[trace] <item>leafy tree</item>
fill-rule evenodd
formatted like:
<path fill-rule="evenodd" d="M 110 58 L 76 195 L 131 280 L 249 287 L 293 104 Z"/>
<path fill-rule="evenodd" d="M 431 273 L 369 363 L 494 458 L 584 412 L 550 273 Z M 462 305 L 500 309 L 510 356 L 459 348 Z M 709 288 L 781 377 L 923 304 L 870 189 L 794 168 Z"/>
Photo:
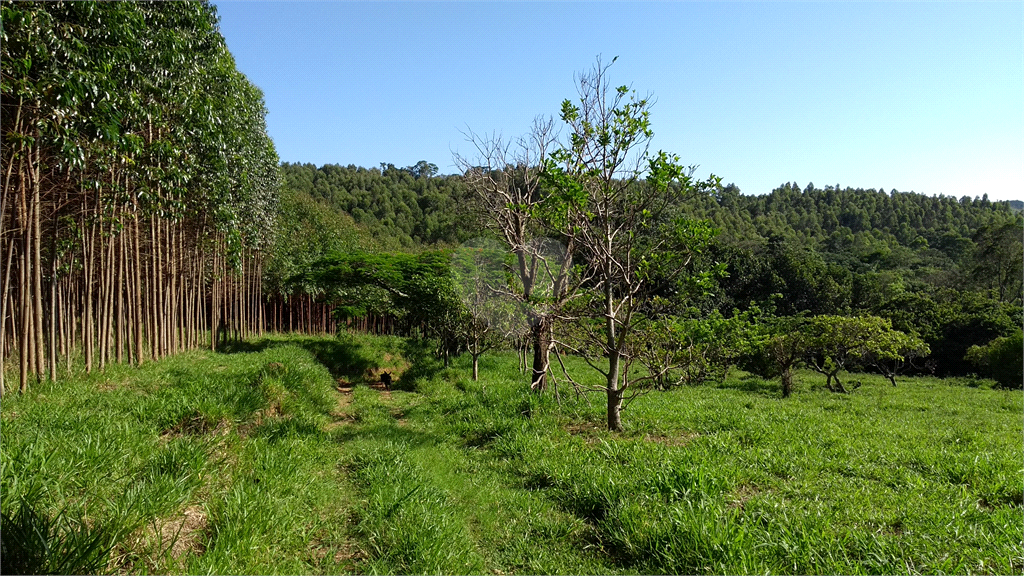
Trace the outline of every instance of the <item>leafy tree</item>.
<path fill-rule="evenodd" d="M 930 355 L 930 346 L 914 334 L 907 334 L 897 330 L 884 330 L 878 336 L 878 340 L 875 346 L 868 347 L 863 359 L 867 363 L 876 369 L 896 387 L 896 376 L 914 368 L 914 360 Z"/>
<path fill-rule="evenodd" d="M 636 358 L 632 353 L 644 338 L 642 315 L 638 313 L 651 286 L 651 271 L 656 268 L 666 271 L 671 260 L 673 269 L 681 273 L 694 256 L 710 242 L 714 231 L 707 222 L 680 218 L 663 224 L 661 218 L 666 209 L 690 194 L 706 194 L 718 187 L 718 179 L 712 176 L 706 183 L 693 180 L 693 170 L 678 165 L 678 158 L 663 152 L 651 153 L 648 146 L 653 134 L 649 117 L 652 101 L 623 86 L 614 88 L 608 83 L 607 66 L 599 60 L 591 71 L 578 77 L 580 99 L 578 105 L 566 100 L 562 103 L 561 118 L 569 131 L 568 142 L 552 153 L 543 173 L 550 194 L 540 205 L 547 224 L 565 236 L 583 261 L 580 267 L 581 283 L 587 285 L 587 293 L 565 309 L 569 319 L 580 323 L 584 341 L 577 346 L 585 351 L 595 349 L 608 361 L 607 366 L 596 364 L 588 354 L 583 357 L 606 378 L 606 385 L 600 388 L 607 396 L 607 423 L 609 430 L 622 430 L 621 411 L 627 391 L 634 396 L 655 379 L 651 374 L 631 374 L 630 369 Z M 570 349 L 578 348 L 563 342 Z"/>
<path fill-rule="evenodd" d="M 734 364 L 751 351 L 750 324 L 751 313 L 742 313 L 726 319 L 717 310 L 704 317 L 690 317 L 666 316 L 650 321 L 650 325 L 642 326 L 641 331 L 647 336 L 633 353 L 648 372 L 654 375 L 655 385 L 661 390 L 679 384 L 699 384 L 706 381 L 723 381 L 730 365 Z"/>
<path fill-rule="evenodd" d="M 804 362 L 810 349 L 810 344 L 805 327 L 807 319 L 799 316 L 766 317 L 757 324 L 751 334 L 750 352 L 741 364 L 744 368 L 765 378 L 780 377 L 782 397 L 786 398 L 791 395 L 793 386 L 793 370 Z"/>
<path fill-rule="evenodd" d="M 888 361 L 902 361 L 906 358 L 903 353 L 909 350 L 922 351 L 925 347 L 920 341 L 892 329 L 890 321 L 877 317 L 850 317 L 823 315 L 809 318 L 802 328 L 807 349 L 807 363 L 814 370 L 826 376 L 826 387 L 829 391 L 847 393 L 846 389 L 839 379 L 839 372 L 844 371 L 849 361 L 870 358 L 882 363 Z M 895 386 L 895 379 L 890 375 L 890 379 Z"/>
<path fill-rule="evenodd" d="M 304 283 L 323 295 L 324 299 L 336 307 L 335 313 L 342 318 L 366 315 L 370 313 L 395 317 L 407 328 L 420 327 L 439 342 L 438 354 L 445 358 L 457 347 L 465 313 L 452 277 L 450 252 L 428 251 L 417 255 L 401 254 L 335 253 L 315 262 L 292 281 Z"/>

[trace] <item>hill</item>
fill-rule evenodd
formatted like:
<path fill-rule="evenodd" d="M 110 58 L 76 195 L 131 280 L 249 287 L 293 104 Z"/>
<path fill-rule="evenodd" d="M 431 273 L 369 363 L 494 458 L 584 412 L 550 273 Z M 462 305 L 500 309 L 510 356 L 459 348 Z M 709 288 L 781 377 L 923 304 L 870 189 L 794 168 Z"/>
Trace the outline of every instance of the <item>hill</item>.
<path fill-rule="evenodd" d="M 705 256 L 707 266 L 721 265 L 723 271 L 714 289 L 685 306 L 695 306 L 703 315 L 715 309 L 727 316 L 755 305 L 782 314 L 871 314 L 889 318 L 897 329 L 920 334 L 935 352 L 925 369 L 942 375 L 967 374 L 975 369 L 964 358 L 969 348 L 1013 333 L 1021 324 L 1024 217 L 1007 202 L 992 202 L 983 198 L 933 196 L 885 190 L 786 183 L 765 196 L 743 195 L 735 185 L 727 185 L 714 195 L 689 199 L 675 207 L 675 213 L 712 222 L 720 233 Z M 287 266 L 270 266 L 272 270 L 296 270 L 332 249 L 415 252 L 433 246 L 453 246 L 482 232 L 469 208 L 471 197 L 460 176 L 436 176 L 433 165 L 422 161 L 415 166 L 370 168 L 282 164 L 285 185 L 282 198 L 295 198 L 325 214 L 334 214 L 331 227 L 310 212 L 287 215 L 288 227 L 299 226 L 313 236 L 338 226 L 361 242 L 292 243 Z M 280 273 L 275 281 L 279 287 L 287 283 L 287 274 Z M 302 291 L 302 287 L 286 287 L 285 291 Z"/>

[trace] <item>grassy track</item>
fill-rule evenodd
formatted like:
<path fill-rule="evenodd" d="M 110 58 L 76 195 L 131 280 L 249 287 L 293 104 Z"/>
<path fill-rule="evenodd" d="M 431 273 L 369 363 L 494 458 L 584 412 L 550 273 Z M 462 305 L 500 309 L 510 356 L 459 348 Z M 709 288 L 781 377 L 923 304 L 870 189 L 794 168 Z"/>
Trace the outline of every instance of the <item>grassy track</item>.
<path fill-rule="evenodd" d="M 246 344 L 229 354 L 191 353 L 138 369 L 118 368 L 3 399 L 0 462 L 5 547 L 19 525 L 53 521 L 51 542 L 65 541 L 40 561 L 54 567 L 74 565 L 121 572 L 303 573 L 1015 573 L 1023 571 L 1024 406 L 1020 392 L 971 388 L 927 378 L 905 380 L 896 389 L 880 378 L 859 376 L 864 386 L 849 395 L 830 394 L 811 373 L 799 373 L 797 393 L 783 402 L 775 385 L 739 372 L 720 387 L 688 388 L 640 397 L 624 412 L 625 434 L 603 431 L 603 398 L 578 398 L 570 388 L 539 398 L 526 392 L 513 355 L 482 357 L 480 383 L 468 380 L 468 357 L 443 370 L 414 344 L 397 338 L 275 338 Z M 384 367 L 400 376 L 392 393 L 366 385 Z M 568 368 L 582 378 L 593 377 L 570 360 Z M 5 548 L 3 571 L 13 566 Z"/>

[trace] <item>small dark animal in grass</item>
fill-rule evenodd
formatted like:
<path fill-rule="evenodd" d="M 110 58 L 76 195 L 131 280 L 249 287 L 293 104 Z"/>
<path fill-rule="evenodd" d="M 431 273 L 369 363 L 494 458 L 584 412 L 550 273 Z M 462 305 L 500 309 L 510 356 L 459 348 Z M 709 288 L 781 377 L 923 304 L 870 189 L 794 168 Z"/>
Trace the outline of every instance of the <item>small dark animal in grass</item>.
<path fill-rule="evenodd" d="M 390 391 L 392 382 L 392 374 L 386 371 L 381 373 L 380 378 L 381 382 L 385 385 L 386 390 Z"/>

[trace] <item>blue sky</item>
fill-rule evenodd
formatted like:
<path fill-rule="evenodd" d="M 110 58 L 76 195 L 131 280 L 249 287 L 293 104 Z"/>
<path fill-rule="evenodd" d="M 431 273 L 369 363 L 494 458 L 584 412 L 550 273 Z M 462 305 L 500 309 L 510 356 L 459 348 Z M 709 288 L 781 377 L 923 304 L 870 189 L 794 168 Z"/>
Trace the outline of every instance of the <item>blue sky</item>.
<path fill-rule="evenodd" d="M 460 130 L 520 135 L 537 115 L 557 116 L 562 99 L 576 97 L 574 74 L 592 67 L 597 55 L 619 58 L 609 71 L 612 81 L 654 95 L 654 147 L 678 154 L 685 164 L 699 164 L 698 176 L 714 173 L 749 194 L 765 193 L 785 182 L 891 189 L 958 196 L 988 194 L 991 199 L 1024 199 L 1024 2 L 862 2 L 854 3 L 748 2 L 457 3 L 251 2 L 218 1 L 221 29 L 241 71 L 266 93 L 268 128 L 283 161 L 378 166 L 382 161 L 405 167 L 423 159 L 438 165 L 442 173 L 455 172 L 451 151 L 472 152 Z"/>

